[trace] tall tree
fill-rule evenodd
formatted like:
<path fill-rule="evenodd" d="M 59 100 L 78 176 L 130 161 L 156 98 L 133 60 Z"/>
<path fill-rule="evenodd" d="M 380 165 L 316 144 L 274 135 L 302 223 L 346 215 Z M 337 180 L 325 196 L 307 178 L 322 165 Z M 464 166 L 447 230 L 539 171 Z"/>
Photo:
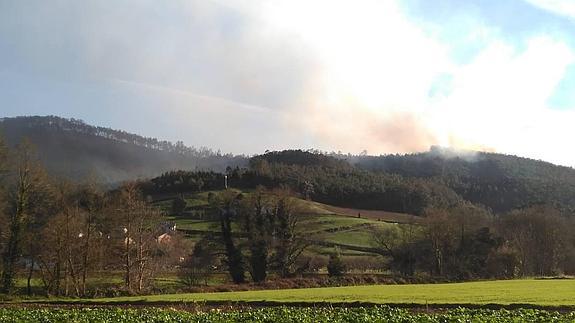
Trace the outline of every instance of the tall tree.
<path fill-rule="evenodd" d="M 6 193 L 5 189 L 8 183 L 7 179 L 8 169 L 8 149 L 4 142 L 3 138 L 0 135 L 0 254 L 4 254 L 4 244 L 3 237 L 6 235 L 9 221 L 8 222 L 6 203 Z M 0 272 L 2 272 L 2 262 L 0 262 Z"/>
<path fill-rule="evenodd" d="M 0 278 L 0 291 L 7 293 L 11 291 L 14 285 L 14 280 L 16 272 L 16 266 L 20 256 L 22 245 L 22 236 L 27 225 L 36 208 L 41 204 L 34 199 L 41 199 L 43 191 L 47 188 L 46 176 L 37 159 L 30 144 L 25 141 L 17 146 L 13 159 L 13 164 L 12 179 L 8 189 L 8 237 L 5 249 L 2 256 L 3 266 L 2 274 Z"/>
<path fill-rule="evenodd" d="M 104 219 L 103 212 L 106 206 L 106 196 L 93 180 L 79 190 L 76 197 L 78 204 L 83 211 L 83 226 L 81 234 L 82 250 L 82 260 L 81 285 L 82 295 L 86 295 L 86 283 L 89 270 L 94 267 L 94 260 L 96 252 L 97 243 L 102 237 L 102 232 L 104 224 Z"/>
<path fill-rule="evenodd" d="M 275 249 L 272 259 L 273 266 L 282 278 L 288 277 L 294 274 L 296 262 L 303 252 L 310 244 L 303 236 L 300 220 L 298 207 L 295 201 L 286 190 L 280 190 L 277 195 L 274 207 L 274 213 L 275 222 L 273 235 L 275 239 L 274 243 Z"/>
<path fill-rule="evenodd" d="M 222 238 L 225 251 L 225 262 L 233 282 L 237 284 L 243 283 L 246 281 L 245 274 L 245 268 L 244 257 L 239 248 L 236 244 L 235 237 L 232 227 L 233 219 L 237 217 L 238 201 L 239 203 L 238 195 L 231 190 L 227 190 L 223 195 L 221 199 L 216 198 L 212 199 L 212 203 L 219 209 L 220 217 L 220 225 L 222 233 Z"/>
<path fill-rule="evenodd" d="M 244 230 L 247 236 L 247 243 L 249 250 L 249 256 L 248 260 L 251 277 L 254 282 L 261 282 L 265 280 L 267 276 L 268 264 L 268 259 L 271 243 L 271 237 L 273 226 L 273 214 L 270 206 L 265 199 L 262 188 L 256 190 L 246 201 L 245 205 L 241 208 L 240 216 L 242 220 Z"/>
<path fill-rule="evenodd" d="M 137 292 L 141 292 L 144 288 L 145 283 L 149 278 L 151 271 L 150 263 L 152 260 L 153 245 L 155 241 L 155 230 L 159 222 L 160 212 L 148 204 L 135 182 L 130 182 L 124 184 L 116 201 L 116 206 L 118 226 L 121 227 L 124 234 L 122 238 L 123 250 L 124 284 L 126 289 L 131 292 L 135 288 Z"/>

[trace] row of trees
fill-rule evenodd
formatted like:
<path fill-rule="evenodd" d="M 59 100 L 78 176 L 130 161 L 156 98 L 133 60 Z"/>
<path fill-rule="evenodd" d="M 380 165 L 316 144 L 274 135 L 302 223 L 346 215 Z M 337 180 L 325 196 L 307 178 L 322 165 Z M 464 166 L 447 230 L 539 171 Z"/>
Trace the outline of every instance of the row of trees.
<path fill-rule="evenodd" d="M 140 292 L 145 290 L 154 274 L 164 266 L 176 261 L 181 248 L 172 247 L 178 236 L 174 232 L 170 244 L 161 243 L 158 238 L 163 232 L 160 225 L 161 213 L 146 200 L 135 183 L 128 183 L 116 190 L 107 193 L 94 184 L 74 184 L 48 177 L 38 162 L 29 144 L 23 143 L 11 152 L 1 144 L 0 153 L 2 164 L 2 183 L 0 215 L 0 250 L 2 257 L 0 264 L 0 292 L 9 293 L 14 291 L 16 280 L 26 276 L 28 293 L 32 292 L 31 279 L 40 278 L 46 294 L 85 296 L 91 293 L 88 281 L 103 271 L 122 271 L 124 279 L 123 289 L 129 292 Z"/>
<path fill-rule="evenodd" d="M 539 206 L 521 210 L 516 210 L 496 218 L 492 217 L 484 210 L 469 205 L 452 209 L 427 209 L 423 225 L 409 225 L 388 227 L 374 233 L 373 240 L 380 253 L 389 258 L 389 268 L 400 275 L 411 276 L 421 271 L 433 276 L 461 280 L 484 278 L 510 278 L 524 276 L 546 276 L 575 273 L 575 240 L 571 233 L 575 226 L 575 222 L 551 207 Z"/>
<path fill-rule="evenodd" d="M 266 280 L 270 272 L 276 273 L 280 277 L 290 277 L 303 270 L 306 266 L 299 266 L 297 260 L 308 245 L 302 234 L 300 226 L 298 205 L 286 189 L 267 192 L 260 188 L 247 196 L 234 190 L 228 190 L 211 198 L 212 207 L 218 210 L 221 234 L 216 236 L 207 236 L 195 246 L 187 274 L 193 276 L 212 265 L 215 258 L 220 257 L 231 278 L 234 283 L 243 283 L 247 281 L 246 272 L 250 275 L 252 281 L 258 283 Z"/>

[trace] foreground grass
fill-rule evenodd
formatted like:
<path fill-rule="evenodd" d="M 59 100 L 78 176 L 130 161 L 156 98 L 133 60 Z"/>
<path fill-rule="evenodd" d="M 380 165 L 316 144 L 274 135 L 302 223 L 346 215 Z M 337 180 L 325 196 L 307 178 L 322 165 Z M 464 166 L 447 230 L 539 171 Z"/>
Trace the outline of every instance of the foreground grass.
<path fill-rule="evenodd" d="M 135 310 L 117 308 L 111 309 L 0 309 L 0 321 L 9 323 L 30 322 L 40 322 L 44 323 L 61 322 L 75 322 L 79 323 L 88 322 L 183 322 L 278 322 L 295 322 L 299 323 L 326 322 L 460 322 L 572 322 L 575 318 L 574 313 L 565 314 L 536 310 L 518 310 L 514 311 L 498 310 L 479 310 L 457 309 L 439 313 L 414 313 L 404 310 L 387 307 L 363 308 L 284 308 L 270 308 L 224 311 L 215 310 L 204 312 L 199 311 L 189 312 L 170 310 L 159 310 L 155 309 Z"/>
<path fill-rule="evenodd" d="M 265 302 L 294 303 L 307 302 L 311 303 L 328 302 L 336 303 L 347 302 L 362 302 L 378 304 L 486 304 L 498 304 L 502 305 L 517 304 L 529 304 L 539 306 L 575 306 L 575 280 L 542 280 L 530 279 L 526 280 L 493 281 L 441 284 L 381 285 L 299 289 L 247 291 L 241 292 L 201 293 L 159 295 L 81 300 L 56 300 L 68 302 L 109 303 L 144 302 L 239 302 Z"/>

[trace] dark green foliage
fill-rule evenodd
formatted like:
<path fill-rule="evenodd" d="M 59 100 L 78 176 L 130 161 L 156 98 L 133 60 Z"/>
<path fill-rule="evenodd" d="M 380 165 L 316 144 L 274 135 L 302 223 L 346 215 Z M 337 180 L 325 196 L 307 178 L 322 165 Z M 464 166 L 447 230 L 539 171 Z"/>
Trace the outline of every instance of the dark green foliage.
<path fill-rule="evenodd" d="M 443 184 L 427 179 L 411 179 L 396 175 L 366 171 L 353 167 L 344 161 L 315 152 L 296 151 L 274 152 L 255 157 L 250 162 L 252 172 L 246 172 L 240 181 L 244 187 L 249 187 L 255 184 L 260 184 L 269 187 L 289 186 L 293 191 L 300 192 L 304 197 L 325 203 L 340 206 L 367 209 L 376 209 L 420 215 L 428 207 L 450 207 L 461 203 L 462 199 L 454 192 Z"/>
<path fill-rule="evenodd" d="M 191 256 L 186 259 L 184 264 L 180 267 L 179 274 L 182 284 L 189 286 L 196 286 L 202 284 L 207 285 L 208 279 L 212 273 L 214 268 L 218 263 L 217 253 L 221 252 L 221 249 L 214 236 L 206 236 L 195 245 Z"/>
<path fill-rule="evenodd" d="M 302 235 L 299 229 L 298 217 L 295 213 L 291 198 L 285 195 L 279 197 L 275 206 L 275 224 L 274 228 L 275 248 L 275 252 L 272 258 L 273 268 L 279 273 L 280 277 L 288 277 L 305 268 L 294 268 L 295 262 L 304 250 L 309 244 Z"/>
<path fill-rule="evenodd" d="M 186 192 L 199 192 L 205 190 L 218 190 L 224 188 L 224 174 L 218 173 L 211 171 L 192 171 L 170 171 L 148 181 L 142 182 L 140 185 L 145 194 L 158 194 L 173 193 L 180 194 Z"/>
<path fill-rule="evenodd" d="M 270 152 L 254 157 L 250 161 L 251 168 L 257 168 L 260 161 L 265 161 L 269 164 L 278 164 L 303 166 L 312 167 L 338 168 L 343 169 L 350 169 L 351 167 L 346 161 L 334 158 L 317 151 L 289 150 L 282 151 L 278 151 Z"/>
<path fill-rule="evenodd" d="M 220 223 L 222 235 L 222 239 L 225 250 L 225 262 L 233 282 L 237 284 L 244 283 L 245 281 L 245 266 L 244 257 L 239 248 L 237 247 L 232 226 L 233 219 L 237 216 L 237 203 L 239 202 L 230 190 L 221 200 L 214 200 L 214 204 L 218 205 L 220 209 Z"/>
<path fill-rule="evenodd" d="M 268 264 L 268 257 L 270 251 L 273 227 L 273 215 L 268 205 L 264 205 L 264 198 L 262 190 L 258 190 L 253 195 L 245 204 L 241 210 L 240 215 L 247 241 L 249 252 L 249 256 L 248 260 L 251 275 L 253 282 L 264 282 L 267 276 Z"/>
<path fill-rule="evenodd" d="M 356 158 L 356 165 L 361 168 L 372 171 L 395 174 L 410 178 L 427 179 L 438 183 L 442 183 L 459 194 L 463 198 L 474 203 L 483 205 L 498 213 L 543 204 L 553 205 L 561 210 L 570 212 L 575 211 L 575 169 L 568 167 L 557 166 L 546 162 L 502 154 L 462 151 L 433 147 L 429 152 L 404 155 L 368 156 Z"/>
<path fill-rule="evenodd" d="M 187 204 L 186 200 L 184 199 L 180 196 L 179 196 L 172 200 L 171 210 L 172 214 L 179 215 L 183 213 L 185 211 Z"/>
<path fill-rule="evenodd" d="M 337 248 L 330 254 L 329 259 L 327 266 L 328 273 L 330 277 L 339 277 L 344 275 L 347 269 L 342 259 L 340 251 Z"/>
<path fill-rule="evenodd" d="M 453 267 L 455 268 L 453 276 L 457 277 L 459 279 L 471 279 L 479 277 L 489 277 L 489 273 L 487 269 L 487 262 L 489 257 L 502 243 L 499 238 L 495 237 L 488 227 L 484 227 L 473 232 L 466 234 L 464 232 L 464 236 L 460 242 L 455 254 Z"/>

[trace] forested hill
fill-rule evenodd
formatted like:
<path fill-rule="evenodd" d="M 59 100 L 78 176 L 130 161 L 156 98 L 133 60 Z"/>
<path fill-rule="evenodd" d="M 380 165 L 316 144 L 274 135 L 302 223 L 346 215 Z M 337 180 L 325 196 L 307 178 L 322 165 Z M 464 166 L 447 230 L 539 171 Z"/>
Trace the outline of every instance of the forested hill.
<path fill-rule="evenodd" d="M 522 208 L 540 204 L 551 205 L 571 213 L 575 212 L 575 170 L 570 167 L 559 166 L 546 162 L 509 155 L 479 152 L 459 151 L 444 148 L 432 147 L 429 152 L 404 155 L 364 156 L 353 158 L 354 163 L 358 168 L 379 173 L 396 174 L 406 178 L 428 179 L 439 183 L 443 183 L 457 193 L 466 200 L 489 207 L 496 212 L 506 212 L 513 209 Z"/>
<path fill-rule="evenodd" d="M 471 203 L 501 213 L 516 209 L 545 204 L 575 214 L 575 169 L 539 161 L 501 154 L 457 151 L 434 147 L 429 152 L 403 155 L 363 156 L 324 154 L 317 151 L 288 150 L 268 153 L 250 158 L 219 153 L 205 148 L 199 149 L 187 147 L 181 142 L 175 144 L 107 128 L 91 126 L 79 120 L 50 117 L 21 117 L 0 119 L 0 133 L 9 145 L 13 146 L 27 137 L 34 145 L 46 168 L 53 174 L 75 179 L 95 176 L 108 183 L 115 183 L 126 180 L 164 175 L 149 185 L 153 191 L 179 187 L 183 175 L 208 187 L 212 176 L 216 183 L 222 183 L 220 177 L 226 170 L 232 183 L 248 188 L 260 185 L 272 187 L 287 185 L 302 195 L 320 202 L 347 207 L 384 210 L 421 215 L 427 208 L 449 208 Z M 192 173 L 199 170 L 206 171 L 198 175 Z M 170 172 L 181 169 L 185 172 Z"/>
<path fill-rule="evenodd" d="M 53 116 L 34 116 L 32 117 L 0 118 L 0 133 L 9 145 L 14 146 L 26 137 L 34 145 L 43 163 L 51 173 L 78 180 L 92 175 L 108 183 L 138 178 L 156 176 L 166 171 L 179 169 L 224 171 L 228 166 L 234 167 L 247 165 L 247 158 L 213 151 L 206 148 L 199 149 L 187 147 L 181 142 L 175 144 L 153 138 L 148 138 L 108 128 L 91 126 L 79 120 L 62 118 Z"/>

